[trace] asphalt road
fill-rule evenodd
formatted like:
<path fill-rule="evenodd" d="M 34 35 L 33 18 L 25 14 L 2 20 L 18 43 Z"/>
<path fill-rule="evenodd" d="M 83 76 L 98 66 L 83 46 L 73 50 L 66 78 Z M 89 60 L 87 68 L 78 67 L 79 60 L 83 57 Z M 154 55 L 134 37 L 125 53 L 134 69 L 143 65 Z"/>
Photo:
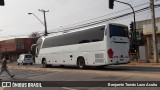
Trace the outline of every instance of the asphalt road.
<path fill-rule="evenodd" d="M 18 66 L 15 64 L 13 64 L 9 67 L 12 74 L 13 72 L 16 76 L 12 79 L 10 78 L 5 74 L 2 75 L 2 81 L 160 81 L 160 67 L 156 67 L 132 66 L 112 66 L 106 67 L 103 69 L 97 69 L 93 67 L 88 67 L 87 69 L 83 70 L 81 70 L 76 67 L 60 67 L 56 66 L 47 68 L 44 68 L 40 65 L 29 65 L 21 66 L 23 65 Z M 115 90 L 129 90 L 127 89 L 133 90 L 137 89 L 138 90 L 160 90 L 160 88 L 158 87 L 50 87 L 47 88 L 0 88 L 0 90 L 45 90 L 43 89 L 48 90 L 104 90 L 108 89 Z"/>

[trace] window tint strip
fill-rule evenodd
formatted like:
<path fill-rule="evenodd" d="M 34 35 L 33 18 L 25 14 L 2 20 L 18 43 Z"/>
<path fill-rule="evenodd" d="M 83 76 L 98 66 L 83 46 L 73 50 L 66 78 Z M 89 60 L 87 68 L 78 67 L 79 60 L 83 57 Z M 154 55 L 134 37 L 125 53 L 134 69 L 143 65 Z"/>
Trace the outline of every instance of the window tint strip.
<path fill-rule="evenodd" d="M 94 42 L 103 41 L 104 35 L 104 30 L 105 26 L 99 26 L 101 27 L 92 28 L 87 30 L 75 32 L 63 35 L 51 37 L 50 38 L 46 38 L 46 41 L 45 39 L 44 44 L 42 48 L 46 48 L 60 46 L 70 45 L 77 44 L 87 43 Z"/>

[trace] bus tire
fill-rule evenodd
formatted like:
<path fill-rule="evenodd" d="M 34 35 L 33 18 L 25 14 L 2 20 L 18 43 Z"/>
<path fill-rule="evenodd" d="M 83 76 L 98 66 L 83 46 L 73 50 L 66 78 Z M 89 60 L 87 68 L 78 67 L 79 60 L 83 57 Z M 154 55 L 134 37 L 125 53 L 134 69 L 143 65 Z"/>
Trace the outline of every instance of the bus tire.
<path fill-rule="evenodd" d="M 23 63 L 22 61 L 22 65 L 25 65 L 24 61 Z"/>
<path fill-rule="evenodd" d="M 43 67 L 47 67 L 47 64 L 45 59 L 43 59 L 42 62 Z"/>
<path fill-rule="evenodd" d="M 86 65 L 85 64 L 84 58 L 82 57 L 80 57 L 79 59 L 78 57 L 77 64 L 80 70 L 81 69 L 85 69 Z"/>
<path fill-rule="evenodd" d="M 43 67 L 49 67 L 51 65 L 48 65 L 46 59 L 42 59 L 42 63 Z"/>

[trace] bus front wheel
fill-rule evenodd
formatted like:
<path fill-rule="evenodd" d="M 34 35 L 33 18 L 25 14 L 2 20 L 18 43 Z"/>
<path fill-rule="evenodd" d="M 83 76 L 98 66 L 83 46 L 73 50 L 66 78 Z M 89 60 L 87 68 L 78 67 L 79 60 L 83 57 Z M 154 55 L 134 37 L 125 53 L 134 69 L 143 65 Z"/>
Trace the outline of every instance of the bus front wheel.
<path fill-rule="evenodd" d="M 47 63 L 46 59 L 43 59 L 42 62 L 43 67 L 49 67 L 53 65 L 47 64 Z"/>
<path fill-rule="evenodd" d="M 46 60 L 43 60 L 42 65 L 43 63 L 43 67 L 47 67 L 47 65 Z"/>
<path fill-rule="evenodd" d="M 80 57 L 82 58 L 78 58 L 77 64 L 80 70 L 81 69 L 85 69 L 86 65 L 85 64 L 84 58 Z"/>

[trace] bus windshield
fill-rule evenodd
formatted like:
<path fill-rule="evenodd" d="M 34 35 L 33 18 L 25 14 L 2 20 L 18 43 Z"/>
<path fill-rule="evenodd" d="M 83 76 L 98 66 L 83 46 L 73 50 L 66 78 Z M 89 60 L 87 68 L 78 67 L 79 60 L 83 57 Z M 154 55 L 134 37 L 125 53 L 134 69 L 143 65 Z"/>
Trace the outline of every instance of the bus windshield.
<path fill-rule="evenodd" d="M 113 25 L 111 25 L 109 26 L 110 30 L 109 28 L 110 32 L 110 38 L 113 36 L 126 37 L 128 37 L 128 28 L 123 26 Z"/>

